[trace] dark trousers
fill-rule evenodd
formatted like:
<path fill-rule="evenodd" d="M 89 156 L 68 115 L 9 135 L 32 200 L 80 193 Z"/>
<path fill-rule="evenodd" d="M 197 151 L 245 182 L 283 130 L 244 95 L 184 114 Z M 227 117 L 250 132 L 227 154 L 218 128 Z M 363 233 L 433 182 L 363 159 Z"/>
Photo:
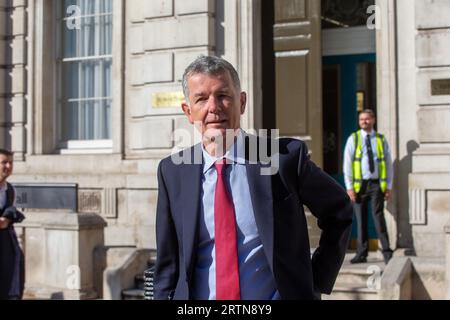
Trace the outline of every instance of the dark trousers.
<path fill-rule="evenodd" d="M 362 256 L 367 257 L 368 253 L 368 205 L 371 204 L 371 210 L 377 233 L 382 246 L 383 254 L 390 254 L 392 251 L 389 246 L 389 242 L 385 219 L 384 216 L 384 195 L 382 191 L 378 180 L 363 180 L 360 192 L 357 194 L 356 201 L 354 204 L 357 226 L 357 256 Z"/>

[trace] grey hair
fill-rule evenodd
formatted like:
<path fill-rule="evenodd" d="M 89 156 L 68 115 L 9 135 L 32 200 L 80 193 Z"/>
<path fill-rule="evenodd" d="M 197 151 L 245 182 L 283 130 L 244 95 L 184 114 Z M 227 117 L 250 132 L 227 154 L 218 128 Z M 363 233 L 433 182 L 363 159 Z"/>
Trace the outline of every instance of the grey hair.
<path fill-rule="evenodd" d="M 186 68 L 182 79 L 182 83 L 183 91 L 186 101 L 189 102 L 189 96 L 188 79 L 192 76 L 196 74 L 219 75 L 224 73 L 228 71 L 236 88 L 240 91 L 241 89 L 240 81 L 239 76 L 235 68 L 227 61 L 221 58 L 214 56 L 210 56 L 200 55 Z"/>

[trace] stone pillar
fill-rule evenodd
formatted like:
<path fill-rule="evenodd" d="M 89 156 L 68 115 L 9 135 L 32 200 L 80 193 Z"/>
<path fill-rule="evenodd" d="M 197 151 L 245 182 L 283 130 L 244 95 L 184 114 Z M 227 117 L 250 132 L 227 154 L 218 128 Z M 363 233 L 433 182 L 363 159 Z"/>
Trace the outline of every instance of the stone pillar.
<path fill-rule="evenodd" d="M 450 223 L 448 223 L 444 228 L 444 229 L 446 236 L 445 241 L 445 245 L 446 269 L 445 267 L 446 271 L 445 277 L 446 281 L 446 292 L 445 299 L 448 300 L 450 299 Z"/>
<path fill-rule="evenodd" d="M 27 8 L 27 1 L 13 1 L 10 11 L 11 23 L 10 53 L 11 73 L 11 98 L 10 102 L 11 114 L 10 118 L 11 126 L 10 132 L 11 140 L 11 149 L 14 151 L 16 160 L 23 161 L 26 150 L 26 110 L 27 106 L 26 97 L 28 89 L 27 86 L 27 46 L 28 26 L 27 21 L 28 17 Z"/>
<path fill-rule="evenodd" d="M 450 160 L 450 132 L 447 127 L 450 119 L 450 47 L 446 44 L 450 43 L 450 19 L 447 13 L 450 9 L 450 2 L 446 1 L 420 0 L 415 2 L 415 51 L 416 77 L 416 94 L 417 100 L 416 113 L 417 119 L 418 149 L 413 152 L 412 165 L 412 172 L 409 177 L 410 211 L 410 222 L 412 226 L 415 252 L 421 257 L 443 257 L 445 253 L 444 245 L 437 245 L 445 242 L 445 235 L 442 228 L 450 218 L 450 169 L 448 164 Z M 408 113 L 414 112 L 414 108 L 409 104 Z"/>
<path fill-rule="evenodd" d="M 83 213 L 43 212 L 28 212 L 23 223 L 17 226 L 22 229 L 25 258 L 26 281 L 25 286 L 25 295 L 38 298 L 49 299 L 67 299 L 71 300 L 94 299 L 101 295 L 97 290 L 95 283 L 99 283 L 97 278 L 102 276 L 101 272 L 94 272 L 98 263 L 95 259 L 94 250 L 100 246 L 104 246 L 104 228 L 107 224 L 99 215 Z"/>
<path fill-rule="evenodd" d="M 6 66 L 8 65 L 7 50 L 8 41 L 7 39 L 8 35 L 7 24 L 7 5 L 8 5 L 6 0 L 0 0 L 0 146 L 5 148 L 6 136 L 6 130 L 5 128 L 7 120 L 7 114 L 6 110 L 7 102 L 6 95 L 7 97 L 7 70 Z"/>

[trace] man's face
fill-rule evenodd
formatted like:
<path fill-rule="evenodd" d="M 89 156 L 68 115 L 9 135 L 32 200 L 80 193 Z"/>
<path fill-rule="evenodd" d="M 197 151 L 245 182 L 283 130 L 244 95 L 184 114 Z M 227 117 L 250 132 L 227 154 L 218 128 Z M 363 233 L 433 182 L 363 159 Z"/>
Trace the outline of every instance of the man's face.
<path fill-rule="evenodd" d="M 236 129 L 240 128 L 240 116 L 244 113 L 246 104 L 246 94 L 238 90 L 233 83 L 232 79 L 228 71 L 219 75 L 195 74 L 188 78 L 189 101 L 182 104 L 182 108 L 189 120 L 191 124 L 199 125 L 199 130 L 204 138 L 210 139 L 219 135 L 225 136 L 226 129 Z"/>
<path fill-rule="evenodd" d="M 370 115 L 371 114 L 365 113 L 361 113 L 359 116 L 359 124 L 360 128 L 366 131 L 371 131 L 374 127 L 375 122 L 375 118 Z"/>
<path fill-rule="evenodd" d="M 0 183 L 2 183 L 12 174 L 13 166 L 13 161 L 12 156 L 7 156 L 3 154 L 0 154 Z"/>

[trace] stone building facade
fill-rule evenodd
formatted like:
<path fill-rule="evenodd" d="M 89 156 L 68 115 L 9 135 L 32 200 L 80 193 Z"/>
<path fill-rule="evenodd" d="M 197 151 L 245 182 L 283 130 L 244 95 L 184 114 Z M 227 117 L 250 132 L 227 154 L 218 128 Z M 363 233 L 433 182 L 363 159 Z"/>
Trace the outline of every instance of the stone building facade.
<path fill-rule="evenodd" d="M 334 46 L 325 28 L 321 7 L 336 8 L 330 1 L 308 0 L 188 0 L 91 0 L 91 4 L 85 1 L 29 0 L 0 0 L 0 145 L 15 152 L 15 171 L 10 180 L 17 184 L 76 184 L 77 200 L 76 213 L 58 209 L 26 209 L 27 220 L 16 228 L 21 237 L 27 260 L 27 287 L 32 294 L 48 297 L 58 293 L 67 298 L 87 298 L 105 295 L 104 270 L 122 260 L 113 258 L 98 259 L 105 248 L 155 249 L 155 220 L 157 189 L 156 170 L 160 159 L 193 142 L 181 134 L 193 132 L 181 111 L 181 76 L 187 64 L 200 54 L 212 54 L 224 57 L 236 66 L 249 99 L 242 125 L 245 129 L 280 128 L 282 135 L 299 137 L 307 141 L 316 163 L 325 165 L 323 150 L 325 109 L 322 105 L 322 50 Z M 450 3 L 445 0 L 376 0 L 377 29 L 373 30 L 374 46 L 366 52 L 361 46 L 357 54 L 372 53 L 376 55 L 376 108 L 379 131 L 385 134 L 392 148 L 395 168 L 394 199 L 388 203 L 386 216 L 393 247 L 409 252 L 417 273 L 413 278 L 417 286 L 412 298 L 443 298 L 445 293 L 445 225 L 450 215 L 450 132 L 449 128 L 450 116 L 450 46 Z M 67 282 L 72 265 L 79 266 L 80 278 L 77 286 L 68 288 Z M 312 244 L 315 230 L 314 221 L 311 217 Z M 371 1 L 356 1 L 368 6 Z"/>

